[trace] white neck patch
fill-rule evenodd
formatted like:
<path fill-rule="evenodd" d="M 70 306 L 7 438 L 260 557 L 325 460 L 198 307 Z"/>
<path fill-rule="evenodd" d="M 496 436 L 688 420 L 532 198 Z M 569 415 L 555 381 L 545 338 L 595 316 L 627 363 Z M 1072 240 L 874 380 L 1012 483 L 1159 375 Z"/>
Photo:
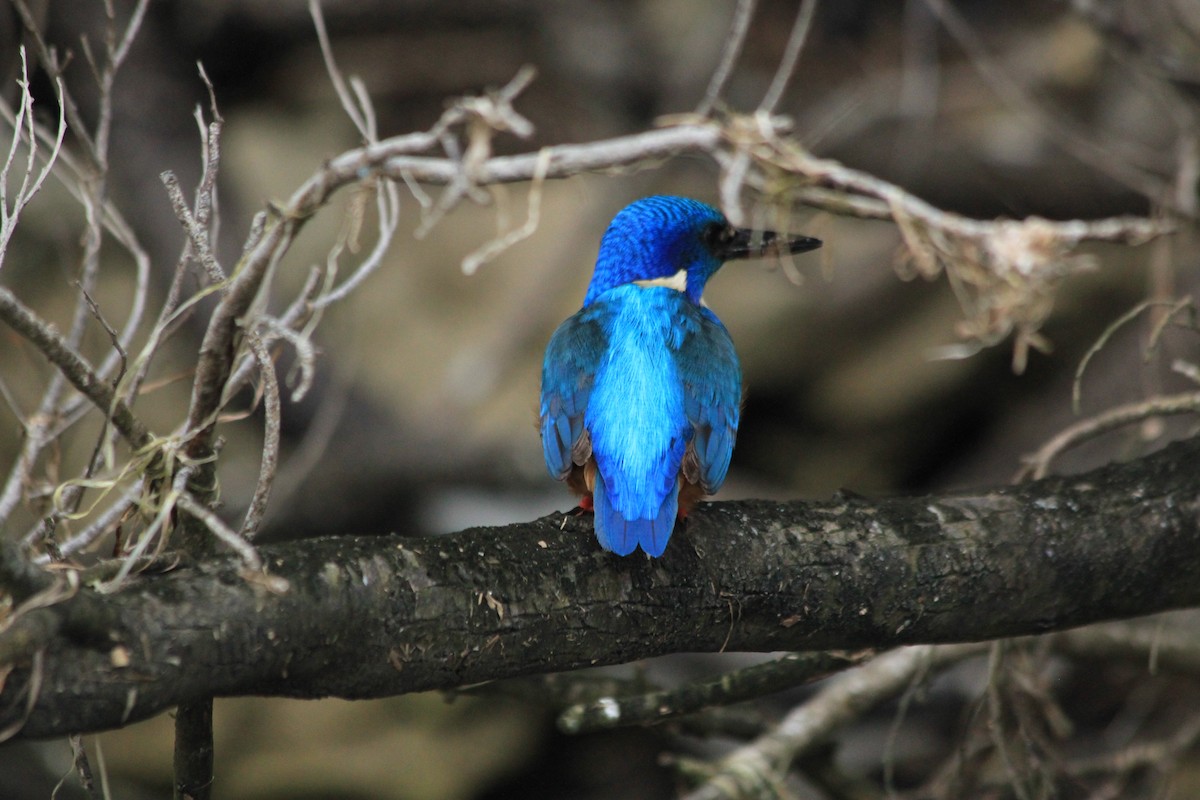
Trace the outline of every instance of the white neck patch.
<path fill-rule="evenodd" d="M 680 270 L 673 275 L 659 278 L 633 281 L 634 284 L 641 287 L 665 287 L 681 292 L 687 292 L 687 282 L 688 274 L 687 270 Z"/>

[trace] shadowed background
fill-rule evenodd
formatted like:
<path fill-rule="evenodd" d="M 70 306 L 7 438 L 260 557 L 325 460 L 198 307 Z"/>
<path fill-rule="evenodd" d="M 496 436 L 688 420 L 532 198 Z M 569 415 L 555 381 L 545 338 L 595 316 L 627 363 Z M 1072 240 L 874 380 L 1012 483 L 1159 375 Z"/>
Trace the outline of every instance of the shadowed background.
<path fill-rule="evenodd" d="M 628 174 L 583 176 L 545 186 L 538 231 L 468 278 L 461 259 L 527 214 L 528 186 L 499 187 L 486 208 L 465 203 L 418 239 L 419 203 L 405 193 L 400 233 L 383 266 L 354 298 L 331 309 L 315 337 L 322 351 L 315 390 L 299 405 L 285 405 L 283 465 L 263 536 L 274 540 L 345 532 L 417 534 L 528 519 L 574 503 L 544 472 L 535 424 L 541 350 L 556 325 L 579 307 L 604 226 L 626 202 L 651 193 L 681 194 L 716 203 L 717 168 L 698 157 Z M 840 219 L 798 208 L 782 217 L 791 228 L 825 239 L 825 249 L 798 261 L 798 277 L 769 262 L 732 264 L 714 279 L 705 297 L 729 327 L 741 356 L 748 395 L 725 497 L 823 497 L 840 488 L 866 493 L 913 492 L 1008 481 L 1026 454 L 1071 420 L 1070 383 L 1079 358 L 1113 320 L 1139 300 L 1194 292 L 1196 255 L 1188 237 L 1140 248 L 1092 246 L 1098 269 L 1063 286 L 1043 332 L 1054 346 L 1015 376 L 1010 341 L 959 360 L 934 357 L 960 341 L 961 306 L 946 281 L 900 280 L 903 251 L 893 224 Z M 1066 4 L 967 2 L 956 5 L 1005 79 L 1000 86 L 936 17 L 936 3 L 838 2 L 823 5 L 781 108 L 811 150 L 894 182 L 940 207 L 983 218 L 1035 215 L 1064 220 L 1150 211 L 1154 198 L 1105 166 L 1122 163 L 1168 187 L 1194 160 L 1198 16 L 1183 4 L 1094 3 L 1082 14 Z M 497 152 L 529 152 L 542 145 L 586 141 L 648 129 L 660 115 L 692 111 L 703 95 L 727 34 L 733 5 L 639 0 L 605 2 L 324 2 L 335 53 L 345 73 L 361 75 L 374 100 L 382 136 L 427 129 L 452 97 L 506 84 L 523 64 L 535 64 L 539 76 L 515 105 L 537 128 L 530 141 L 499 135 Z M 157 175 L 171 168 L 190 191 L 202 165 L 193 108 L 208 99 L 194 65 L 203 62 L 224 118 L 220 251 L 231 265 L 256 210 L 293 190 L 324 160 L 359 143 L 329 84 L 304 2 L 154 3 L 117 85 L 110 192 L 149 250 L 162 296 L 184 239 Z M 554 733 L 551 714 L 513 701 L 421 696 L 367 704 L 227 700 L 216 703 L 218 797 L 551 797 L 671 797 L 671 778 L 655 759 L 670 743 L 646 731 L 569 739 Z M 78 253 L 78 209 L 52 188 L 32 207 L 5 265 L 6 282 L 49 317 L 67 306 Z M 1136 351 L 1147 329 L 1136 325 L 1116 337 L 1089 369 L 1082 406 L 1091 412 L 1183 384 L 1162 367 L 1194 343 L 1169 339 L 1158 360 L 1146 364 Z M 761 2 L 724 99 L 737 111 L 755 108 L 776 68 L 794 18 L 791 2 Z M 101 737 L 107 762 L 126 797 L 170 784 L 166 719 Z M 917 764 L 946 739 L 982 665 L 968 663 L 940 688 L 899 754 Z M 245 509 L 257 475 L 261 421 L 250 417 L 222 456 L 222 498 L 231 514 Z M 280 272 L 281 290 L 295 290 L 346 221 L 334 210 L 312 221 Z M 77 53 L 80 35 L 95 36 L 104 8 L 84 0 L 63 0 L 46 9 L 47 39 Z M 1110 436 L 1063 458 L 1060 469 L 1073 470 L 1139 451 L 1141 429 Z M 23 371 L 43 369 L 36 355 L 3 330 L 0 373 L 21 401 Z M 872 771 L 891 716 L 869 720 L 843 751 Z M 650 666 L 655 679 L 672 680 L 732 665 L 682 657 Z M 155 404 L 181 404 L 190 381 L 182 379 L 138 404 L 153 425 Z M 0 425 L 0 455 L 7 464 L 19 443 L 17 425 Z M 1094 695 L 1125 678 L 1104 674 L 1066 691 Z M 39 750 L 51 774 L 67 769 L 65 744 Z M 92 86 L 78 54 L 71 89 L 85 104 Z M 128 303 L 128 285 L 103 288 L 100 305 Z M 184 358 L 200 339 L 198 327 L 173 346 Z M 756 222 L 778 225 L 777 211 L 763 208 Z M 10 70 L 13 38 L 0 47 Z"/>

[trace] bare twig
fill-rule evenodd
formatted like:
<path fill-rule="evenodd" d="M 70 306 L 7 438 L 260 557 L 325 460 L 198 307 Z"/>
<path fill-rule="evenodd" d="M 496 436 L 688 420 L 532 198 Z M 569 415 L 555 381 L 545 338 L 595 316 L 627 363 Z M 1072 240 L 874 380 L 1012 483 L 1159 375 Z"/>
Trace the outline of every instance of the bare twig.
<path fill-rule="evenodd" d="M 490 261 L 512 246 L 532 236 L 539 225 L 542 194 L 542 190 L 549 161 L 549 151 L 543 148 L 539 155 L 528 196 L 528 212 L 526 220 L 523 225 L 493 239 L 464 258 L 462 262 L 462 270 L 465 275 L 473 275 L 481 265 Z"/>
<path fill-rule="evenodd" d="M 225 394 L 225 384 L 237 360 L 235 337 L 251 305 L 255 301 L 272 266 L 283 257 L 299 229 L 327 200 L 332 193 L 347 185 L 368 179 L 379 172 L 384 162 L 395 155 L 429 149 L 440 144 L 449 125 L 472 119 L 485 121 L 498 129 L 508 128 L 522 134 L 521 119 L 511 108 L 512 99 L 531 81 L 532 72 L 523 69 L 505 88 L 484 98 L 468 98 L 451 107 L 429 132 L 393 138 L 345 153 L 331 161 L 297 190 L 279 212 L 279 217 L 246 254 L 222 301 L 211 318 L 201 350 L 186 427 L 192 456 L 201 458 L 211 438 L 212 428 Z M 459 164 L 450 165 L 450 178 L 462 176 Z"/>
<path fill-rule="evenodd" d="M 1030 791 L 1025 782 L 1025 776 L 1019 771 L 1010 747 L 1008 732 L 1005 723 L 1005 702 L 1001 694 L 1001 684 L 1007 677 L 1005 657 L 1009 642 L 1002 640 L 989 644 L 988 678 L 985 692 L 987 709 L 987 727 L 994 749 L 999 755 L 1007 779 L 1006 784 L 1020 800 L 1032 800 Z"/>
<path fill-rule="evenodd" d="M 481 95 L 464 97 L 455 103 L 443 118 L 464 125 L 467 148 L 460 153 L 459 141 L 446 131 L 438 139 L 455 166 L 454 174 L 437 201 L 425 215 L 416 233 L 418 238 L 424 236 L 441 218 L 464 198 L 471 198 L 482 204 L 487 202 L 487 195 L 479 189 L 485 182 L 478 179 L 480 171 L 492 158 L 492 139 L 497 132 L 510 132 L 522 138 L 528 138 L 533 132 L 532 123 L 515 111 L 511 103 L 532 81 L 537 72 L 531 65 L 523 65 L 505 87 Z"/>
<path fill-rule="evenodd" d="M 86 488 L 103 463 L 111 466 L 116 461 L 111 448 L 116 435 L 111 428 L 109 419 L 106 415 L 91 456 L 88 460 L 81 480 L 67 483 L 61 490 L 53 512 L 43 520 L 41 527 L 44 531 L 43 537 L 48 537 L 60 519 L 74 515 L 78 509 Z M 109 336 L 113 350 L 118 356 L 120 368 L 114 382 L 119 384 L 126 374 L 127 366 L 127 355 L 117 333 L 104 318 L 97 304 L 83 288 L 79 288 L 93 315 Z"/>
<path fill-rule="evenodd" d="M 110 385 L 98 379 L 86 361 L 47 323 L 42 320 L 23 304 L 6 288 L 0 286 L 0 320 L 29 341 L 58 368 L 61 374 L 99 409 L 110 416 L 114 425 L 136 450 L 151 445 L 152 437 L 145 425 L 135 417 L 127 405 L 117 397 Z"/>
<path fill-rule="evenodd" d="M 1148 309 L 1155 308 L 1166 308 L 1168 312 L 1163 315 L 1157 328 L 1159 332 L 1177 313 L 1186 308 L 1192 307 L 1191 297 L 1185 297 L 1175 301 L 1168 302 L 1151 300 L 1140 303 L 1110 323 L 1083 356 L 1075 372 L 1072 384 L 1072 408 L 1075 414 L 1080 413 L 1083 376 L 1092 359 L 1102 350 L 1117 331 Z M 1158 339 L 1157 333 L 1150 337 L 1150 347 Z"/>
<path fill-rule="evenodd" d="M 315 348 L 310 337 L 322 314 L 315 302 L 323 288 L 322 277 L 332 278 L 336 246 L 329 256 L 330 264 L 324 272 L 317 268 L 311 270 L 306 282 L 294 300 L 279 317 L 261 317 L 259 334 L 268 348 L 278 338 L 284 338 L 295 348 L 299 378 L 292 391 L 291 400 L 298 403 L 304 397 L 310 387 L 315 370 Z M 226 397 L 231 397 L 249 382 L 258 367 L 257 359 L 250 353 L 243 356 L 227 382 Z"/>
<path fill-rule="evenodd" d="M 558 726 L 570 734 L 625 726 L 660 722 L 679 716 L 760 697 L 804 684 L 857 665 L 873 655 L 869 650 L 853 654 L 813 652 L 789 654 L 781 658 L 673 689 L 626 697 L 602 697 L 593 701 L 568 707 L 559 714 Z"/>
<path fill-rule="evenodd" d="M 225 273 L 212 251 L 209 239 L 209 231 L 197 218 L 189 207 L 174 173 L 168 170 L 162 173 L 160 177 L 167 191 L 176 215 L 189 237 L 189 242 L 211 283 L 221 285 L 225 280 Z"/>
<path fill-rule="evenodd" d="M 148 0 L 140 0 L 119 37 L 112 5 L 106 5 L 105 58 L 102 64 L 92 63 L 99 88 L 95 128 L 90 138 L 60 80 L 61 66 L 54 52 L 46 45 L 23 2 L 18 7 L 45 67 L 55 79 L 60 115 L 58 135 L 53 136 L 30 122 L 25 133 L 32 161 L 38 140 L 53 141 L 51 159 L 35 186 L 60 162 L 76 170 L 77 179 L 64 181 L 84 209 L 86 223 L 80 272 L 77 282 L 79 293 L 68 334 L 63 338 L 31 314 L 12 307 L 10 325 L 19 318 L 26 336 L 39 324 L 53 336 L 30 339 L 59 367 L 44 389 L 38 408 L 26 426 L 26 439 L 0 496 L 0 521 L 8 517 L 41 451 L 82 415 L 83 402 L 73 397 L 61 400 L 68 380 L 89 399 L 99 403 L 97 396 L 79 384 L 79 378 L 88 382 L 98 393 L 108 394 L 104 379 L 116 368 L 125 371 L 125 350 L 140 323 L 148 280 L 148 260 L 128 228 L 105 199 L 107 156 L 112 116 L 112 84 L 145 14 Z M 99 273 L 103 230 L 113 231 L 115 237 L 133 256 L 138 267 L 135 294 L 123 332 L 119 336 L 101 318 L 91 298 Z M 93 370 L 76 354 L 88 320 L 93 316 L 101 320 L 115 345 L 98 370 Z M 75 132 L 93 166 L 86 174 L 74 167 L 71 158 L 60 150 L 65 118 L 77 123 Z M 133 432 L 127 423 L 136 421 L 114 394 L 114 400 L 101 407 L 127 437 Z M 82 484 L 69 486 L 64 506 L 46 519 L 50 530 L 63 511 L 74 506 L 82 496 Z M 102 452 L 110 461 L 111 436 L 103 430 L 93 458 L 88 462 L 85 478 L 95 470 Z M 73 362 L 74 376 L 64 372 L 64 362 L 55 360 L 54 349 Z M 14 144 L 23 131 L 14 121 Z M 27 86 L 23 88 L 23 104 L 30 103 Z M 143 428 L 141 445 L 149 442 Z"/>
<path fill-rule="evenodd" d="M 1065 450 L 1094 437 L 1130 424 L 1154 417 L 1200 413 L 1200 391 L 1166 396 L 1158 396 L 1145 400 L 1120 405 L 1071 425 L 1053 437 L 1034 453 L 1024 459 L 1025 463 L 1014 480 L 1039 479 L 1046 475 L 1052 460 Z"/>
<path fill-rule="evenodd" d="M 216 181 L 219 170 L 221 147 L 221 136 L 224 120 L 219 111 L 214 88 L 202 64 L 197 63 L 198 73 L 209 94 L 209 105 L 212 121 L 205 125 L 202 108 L 198 105 L 194 114 L 201 136 L 203 167 L 201 178 L 196 190 L 194 215 L 198 224 L 209 229 L 208 241 L 217 241 L 220 216 L 216 213 L 218 197 L 216 190 Z"/>
<path fill-rule="evenodd" d="M 109 137 L 111 133 L 112 115 L 112 92 L 117 73 L 124 62 L 141 26 L 149 5 L 149 0 L 138 0 L 132 11 L 128 22 L 118 39 L 116 28 L 115 12 L 111 4 L 106 6 L 108 19 L 106 29 L 106 59 L 98 77 L 100 103 L 92 155 L 102 172 L 107 170 Z"/>
<path fill-rule="evenodd" d="M 200 520 L 216 538 L 236 552 L 245 563 L 248 569 L 256 571 L 262 569 L 262 562 L 256 549 L 243 537 L 223 522 L 220 518 L 185 491 L 176 496 L 176 505 L 182 510 Z"/>
<path fill-rule="evenodd" d="M 41 170 L 36 169 L 38 146 L 37 127 L 34 120 L 33 98 L 29 88 L 25 50 L 21 47 L 22 78 L 19 82 L 21 93 L 18 108 L 15 114 L 5 106 L 5 114 L 10 119 L 13 130 L 12 146 L 0 170 L 0 267 L 23 210 L 38 192 L 57 161 L 66 129 L 63 114 L 63 89 L 61 80 L 55 80 L 60 112 L 57 133 Z M 37 458 L 46 440 L 46 431 L 51 426 L 53 408 L 57 401 L 57 395 L 48 395 L 43 398 L 36 415 L 24 422 L 25 436 L 20 452 L 0 493 L 0 526 L 8 518 L 19 501 Z M 19 145 L 23 138 L 27 143 L 27 155 L 20 184 L 9 206 L 8 191 L 10 170 L 17 161 Z"/>
<path fill-rule="evenodd" d="M 366 98 L 352 94 L 340 69 L 337 65 L 328 36 L 322 11 L 318 0 L 309 0 L 308 6 L 328 75 L 345 113 L 351 120 L 365 141 L 370 142 L 378 141 L 374 118 L 369 102 L 358 102 Z"/>
<path fill-rule="evenodd" d="M 775 110 L 791 78 L 809 32 L 817 4 L 815 0 L 802 0 L 785 49 L 772 81 L 758 108 L 759 112 L 769 114 Z"/>
<path fill-rule="evenodd" d="M 275 366 L 269 352 L 258 334 L 250 334 L 250 348 L 258 363 L 263 385 L 264 434 L 259 477 L 238 537 L 245 541 L 252 541 L 260 529 L 277 472 L 281 425 L 280 392 L 275 372 Z"/>
<path fill-rule="evenodd" d="M 84 550 L 101 537 L 110 532 L 129 514 L 143 491 L 142 483 L 137 482 L 124 490 L 120 497 L 90 523 L 86 528 L 57 545 L 58 555 L 69 557 Z M 30 543 L 43 540 L 52 533 L 52 522 L 48 519 L 42 521 L 24 537 L 23 541 Z M 43 566 L 51 561 L 50 555 L 41 554 L 34 557 L 33 562 Z"/>
<path fill-rule="evenodd" d="M 879 213 L 895 220 L 912 258 L 915 273 L 931 279 L 944 270 L 958 296 L 966 317 L 959 327 L 961 336 L 985 345 L 995 344 L 1015 332 L 1013 367 L 1018 373 L 1024 368 L 1029 348 L 1043 346 L 1037 332 L 1051 310 L 1056 288 L 1067 276 L 1092 268 L 1092 259 L 1077 252 L 1078 243 L 1086 240 L 1140 243 L 1174 229 L 1169 221 L 1132 217 L 1056 222 L 1034 217 L 1018 220 L 976 220 L 941 210 L 888 182 L 828 160 L 816 158 L 794 142 L 774 136 L 765 137 L 762 125 L 740 128 L 741 136 L 764 137 L 758 145 L 751 145 L 756 156 L 786 176 L 802 176 L 840 191 L 813 194 L 813 189 L 800 189 L 796 199 L 823 205 L 836 212 Z"/>
<path fill-rule="evenodd" d="M 314 300 L 314 308 L 320 309 L 346 298 L 368 277 L 378 269 L 392 242 L 399 223 L 400 209 L 399 193 L 396 184 L 391 181 L 379 181 L 374 188 L 377 208 L 379 230 L 375 245 L 367 256 L 359 265 L 351 276 L 336 287 Z"/>
<path fill-rule="evenodd" d="M 119 336 L 121 346 L 128 351 L 144 315 L 149 289 L 150 262 L 148 256 L 138 241 L 131 227 L 111 201 L 104 198 L 100 220 L 105 230 L 128 252 L 135 265 L 135 282 L 128 316 Z M 52 132 L 36 124 L 32 131 L 36 139 L 51 147 L 55 155 L 53 172 L 70 194 L 82 205 L 86 205 L 84 182 L 89 179 L 87 168 L 80 165 L 67 149 L 59 149 L 64 128 Z M 88 405 L 85 399 L 72 398 L 66 401 L 59 410 L 67 420 L 47 435 L 49 439 L 56 438 L 79 417 L 78 409 Z M 119 355 L 116 351 L 109 353 L 95 372 L 99 376 L 106 379 L 117 366 Z M 0 102 L 0 117 L 15 125 L 15 119 L 7 106 Z"/>
<path fill-rule="evenodd" d="M 796 143 L 779 140 L 775 144 L 778 156 L 767 155 L 769 163 L 839 190 L 844 194 L 799 190 L 796 198 L 831 212 L 876 219 L 895 218 L 895 209 L 925 225 L 965 238 L 983 238 L 1025 223 L 1035 222 L 1055 238 L 1073 245 L 1085 241 L 1096 241 L 1141 244 L 1176 229 L 1169 220 L 1129 216 L 1092 220 L 1053 221 L 1031 216 L 1023 220 L 980 220 L 941 210 L 898 186 L 875 176 L 843 165 L 833 160 L 818 158 L 798 147 Z"/>
<path fill-rule="evenodd" d="M 67 738 L 72 752 L 74 768 L 82 786 L 92 800 L 102 800 L 104 795 L 100 787 L 96 786 L 87 753 L 82 741 L 82 737 L 76 734 Z"/>
<path fill-rule="evenodd" d="M 22 75 L 18 83 L 21 93 L 15 113 L 5 103 L 0 103 L 4 117 L 13 128 L 13 136 L 9 151 L 0 170 L 0 266 L 2 266 L 7 248 L 24 209 L 39 191 L 58 160 L 67 128 L 63 110 L 63 87 L 60 79 L 54 80 L 59 109 L 59 117 L 52 143 L 41 167 L 37 169 L 38 147 L 37 125 L 34 118 L 34 99 L 30 90 L 25 48 L 21 46 L 20 53 Z M 10 202 L 8 193 L 10 169 L 17 164 L 21 141 L 26 142 L 27 150 L 20 184 Z"/>
<path fill-rule="evenodd" d="M 717 773 L 687 797 L 691 800 L 715 800 L 753 796 L 756 788 L 774 785 L 796 757 L 820 742 L 832 732 L 881 702 L 902 692 L 911 684 L 913 676 L 924 670 L 935 670 L 986 651 L 987 643 L 907 647 L 886 653 L 862 666 L 838 676 L 813 697 L 789 713 L 775 730 L 736 750 L 719 763 Z"/>
<path fill-rule="evenodd" d="M 219 112 L 212 86 L 203 68 L 199 66 L 199 73 L 210 94 L 210 106 L 213 122 L 205 127 L 201 110 L 197 106 L 196 117 L 201 136 L 201 146 L 204 155 L 202 177 L 196 189 L 193 207 L 190 211 L 172 172 L 167 172 L 162 175 L 177 216 L 189 234 L 178 259 L 171 284 L 149 338 L 136 362 L 136 369 L 123 388 L 123 395 L 132 401 L 144 382 L 152 361 L 177 322 L 198 300 L 214 290 L 224 290 L 226 286 L 224 272 L 211 251 L 211 243 L 215 241 L 220 218 L 217 209 L 216 181 L 219 167 L 220 142 L 223 120 Z M 195 253 L 209 275 L 209 288 L 195 295 L 180 306 L 180 299 L 189 261 Z M 256 222 L 263 218 L 256 216 Z"/>
<path fill-rule="evenodd" d="M 1092 773 L 1128 773 L 1140 768 L 1151 768 L 1166 772 L 1171 767 L 1173 762 L 1200 742 L 1200 717 L 1195 717 L 1180 726 L 1173 735 L 1157 741 L 1137 744 L 1114 753 L 1079 759 L 1068 764 L 1067 771 L 1074 775 L 1086 775 Z"/>
<path fill-rule="evenodd" d="M 61 81 L 65 65 L 60 60 L 56 51 L 48 45 L 43 36 L 35 15 L 24 0 L 12 0 L 13 7 L 16 9 L 41 64 L 48 74 L 57 82 Z M 73 137 L 78 139 L 86 153 L 92 152 L 95 148 L 94 140 L 85 121 L 80 113 L 72 95 L 68 92 L 64 91 L 60 99 L 63 112 Z"/>
<path fill-rule="evenodd" d="M 700 116 L 707 116 L 713 109 L 718 101 L 732 71 L 743 46 L 752 20 L 757 0 L 738 0 L 718 65 L 714 70 L 704 96 L 694 112 Z"/>

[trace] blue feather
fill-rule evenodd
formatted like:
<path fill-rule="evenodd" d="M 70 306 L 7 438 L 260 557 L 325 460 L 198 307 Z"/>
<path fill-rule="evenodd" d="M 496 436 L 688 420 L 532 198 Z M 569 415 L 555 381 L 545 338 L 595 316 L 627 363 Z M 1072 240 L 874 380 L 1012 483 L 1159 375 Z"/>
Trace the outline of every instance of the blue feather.
<path fill-rule="evenodd" d="M 740 416 L 741 385 L 740 366 L 731 338 L 722 323 L 706 308 L 700 308 L 694 334 L 685 339 L 676 359 L 687 400 L 687 417 L 696 434 L 693 446 L 700 470 L 702 488 L 709 494 L 716 492 L 724 481 L 732 455 Z"/>
<path fill-rule="evenodd" d="M 596 535 L 601 547 L 621 556 L 631 554 L 639 545 L 648 556 L 657 557 L 663 553 L 676 523 L 678 490 L 677 484 L 664 500 L 655 519 L 629 519 L 609 503 L 602 474 L 597 478 L 593 497 Z"/>
<path fill-rule="evenodd" d="M 548 470 L 554 478 L 563 479 L 569 474 L 573 461 L 572 450 L 584 431 L 584 414 L 587 409 L 598 366 L 607 348 L 607 341 L 602 320 L 606 310 L 602 308 L 583 309 L 562 323 L 551 338 L 543 361 L 542 390 L 540 412 L 543 453 Z"/>
<path fill-rule="evenodd" d="M 679 314 L 686 313 L 688 303 L 679 292 L 661 287 L 645 288 L 627 285 L 608 291 L 599 302 L 614 309 L 606 318 L 608 349 L 598 369 L 585 420 L 597 466 L 606 479 L 612 506 L 631 520 L 657 518 L 665 497 L 676 483 L 688 433 L 683 407 L 683 389 L 668 342 L 673 324 Z"/>

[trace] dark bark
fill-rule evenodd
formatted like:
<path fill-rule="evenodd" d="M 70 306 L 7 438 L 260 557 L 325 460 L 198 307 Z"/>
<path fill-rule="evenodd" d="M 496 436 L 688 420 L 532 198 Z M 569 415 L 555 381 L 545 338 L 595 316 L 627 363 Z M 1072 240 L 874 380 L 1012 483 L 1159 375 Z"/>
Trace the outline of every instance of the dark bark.
<path fill-rule="evenodd" d="M 728 502 L 699 507 L 660 559 L 618 558 L 598 550 L 587 516 L 554 515 L 528 523 L 427 538 L 341 536 L 267 546 L 261 551 L 271 573 L 291 584 L 282 594 L 241 575 L 239 561 L 225 556 L 137 578 L 122 592 L 107 597 L 85 588 L 47 608 L 16 617 L 0 636 L 0 662 L 15 665 L 0 691 L 0 730 L 20 719 L 26 710 L 34 650 L 42 652 L 37 696 L 18 736 L 42 737 L 112 728 L 209 695 L 369 698 L 688 651 L 814 650 L 976 640 L 1035 633 L 1200 603 L 1200 440 L 1171 445 L 1156 455 L 1071 478 L 1053 478 L 1017 487 L 942 496 L 873 500 L 847 495 L 821 502 Z"/>
<path fill-rule="evenodd" d="M 214 754 L 212 725 L 213 697 L 207 696 L 178 705 L 176 716 L 173 771 L 174 775 L 174 786 L 173 795 L 176 800 L 209 800 L 214 776 Z"/>

